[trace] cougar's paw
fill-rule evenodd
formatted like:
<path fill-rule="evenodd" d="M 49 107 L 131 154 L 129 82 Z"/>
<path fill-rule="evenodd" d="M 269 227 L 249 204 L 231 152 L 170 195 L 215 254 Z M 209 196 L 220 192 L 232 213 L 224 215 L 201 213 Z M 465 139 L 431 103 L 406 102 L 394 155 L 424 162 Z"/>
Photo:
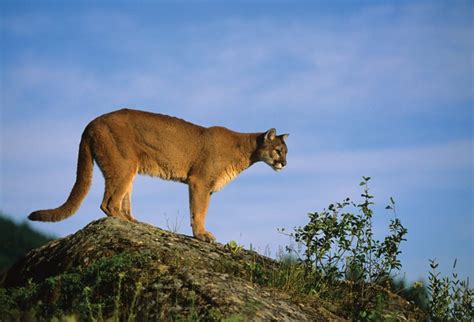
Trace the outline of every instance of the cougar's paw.
<path fill-rule="evenodd" d="M 204 233 L 198 233 L 194 234 L 194 237 L 202 241 L 208 242 L 210 243 L 214 242 L 216 238 L 215 238 L 213 234 L 207 231 L 202 232 Z"/>

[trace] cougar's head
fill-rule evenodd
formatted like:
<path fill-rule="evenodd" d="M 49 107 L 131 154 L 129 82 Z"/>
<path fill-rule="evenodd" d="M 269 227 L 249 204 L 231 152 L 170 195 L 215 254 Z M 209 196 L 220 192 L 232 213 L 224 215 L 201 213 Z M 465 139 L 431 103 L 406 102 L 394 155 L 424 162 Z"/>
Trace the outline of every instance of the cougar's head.
<path fill-rule="evenodd" d="M 255 152 L 255 157 L 256 161 L 262 161 L 269 165 L 276 171 L 283 169 L 287 165 L 286 156 L 288 151 L 286 146 L 285 141 L 289 134 L 276 135 L 276 130 L 273 128 L 266 132 L 261 135 L 258 139 L 258 146 Z"/>

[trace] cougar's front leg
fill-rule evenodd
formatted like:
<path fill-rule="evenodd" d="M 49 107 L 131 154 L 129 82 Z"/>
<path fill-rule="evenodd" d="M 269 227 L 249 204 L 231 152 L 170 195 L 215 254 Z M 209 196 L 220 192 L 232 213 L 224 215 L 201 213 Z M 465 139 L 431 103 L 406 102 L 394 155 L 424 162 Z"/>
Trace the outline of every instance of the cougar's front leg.
<path fill-rule="evenodd" d="M 205 219 L 210 199 L 210 192 L 203 183 L 198 180 L 190 180 L 188 184 L 189 186 L 190 211 L 191 213 L 191 224 L 193 232 L 194 237 L 200 240 L 208 242 L 213 242 L 215 238 L 212 233 L 206 231 L 205 226 Z"/>

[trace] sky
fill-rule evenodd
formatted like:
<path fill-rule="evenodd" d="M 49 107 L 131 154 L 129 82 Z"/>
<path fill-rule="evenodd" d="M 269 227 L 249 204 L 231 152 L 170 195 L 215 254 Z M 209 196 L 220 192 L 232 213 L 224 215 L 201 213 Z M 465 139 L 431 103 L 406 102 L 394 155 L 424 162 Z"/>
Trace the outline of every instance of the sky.
<path fill-rule="evenodd" d="M 360 201 L 360 177 L 371 176 L 371 193 L 376 196 L 374 229 L 379 240 L 385 236 L 392 214 L 384 209 L 390 197 L 396 201 L 397 215 L 408 229 L 407 242 L 401 245 L 402 277 L 412 280 L 428 277 L 429 259 L 436 258 L 447 275 L 457 257 L 457 270 L 462 277 L 474 278 L 473 169 L 473 105 L 474 101 L 473 56 L 473 1 L 330 1 L 316 2 L 294 1 L 189 1 L 157 2 L 139 1 L 2 1 L 0 5 L 1 146 L 0 155 L 0 210 L 20 223 L 34 210 L 56 207 L 65 201 L 75 179 L 78 146 L 83 128 L 96 116 L 125 107 L 173 115 L 204 126 L 221 125 L 240 132 L 262 132 L 274 127 L 278 133 L 288 133 L 288 167 L 277 173 L 263 163 L 253 165 L 220 192 L 213 194 L 207 218 L 207 227 L 223 244 L 231 240 L 273 256 L 292 241 L 277 228 L 289 230 L 308 223 L 307 213 L 322 210 L 330 204 L 348 197 Z M 135 179 L 132 201 L 133 211 L 138 220 L 191 235 L 187 185 L 141 176 Z M 36 229 L 58 236 L 67 236 L 104 215 L 99 208 L 105 182 L 96 166 L 92 187 L 78 212 L 72 217 L 57 223 L 31 223 Z"/>

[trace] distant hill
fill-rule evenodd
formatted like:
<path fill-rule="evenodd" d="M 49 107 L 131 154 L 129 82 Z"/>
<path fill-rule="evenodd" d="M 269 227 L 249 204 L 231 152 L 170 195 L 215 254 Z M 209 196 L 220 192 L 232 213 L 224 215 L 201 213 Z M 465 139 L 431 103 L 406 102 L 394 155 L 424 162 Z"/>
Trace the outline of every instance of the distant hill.
<path fill-rule="evenodd" d="M 13 264 L 16 260 L 24 255 L 30 250 L 45 244 L 54 238 L 38 232 L 32 229 L 26 222 L 18 224 L 5 216 L 4 214 L 0 213 L 0 272 L 4 271 Z"/>

